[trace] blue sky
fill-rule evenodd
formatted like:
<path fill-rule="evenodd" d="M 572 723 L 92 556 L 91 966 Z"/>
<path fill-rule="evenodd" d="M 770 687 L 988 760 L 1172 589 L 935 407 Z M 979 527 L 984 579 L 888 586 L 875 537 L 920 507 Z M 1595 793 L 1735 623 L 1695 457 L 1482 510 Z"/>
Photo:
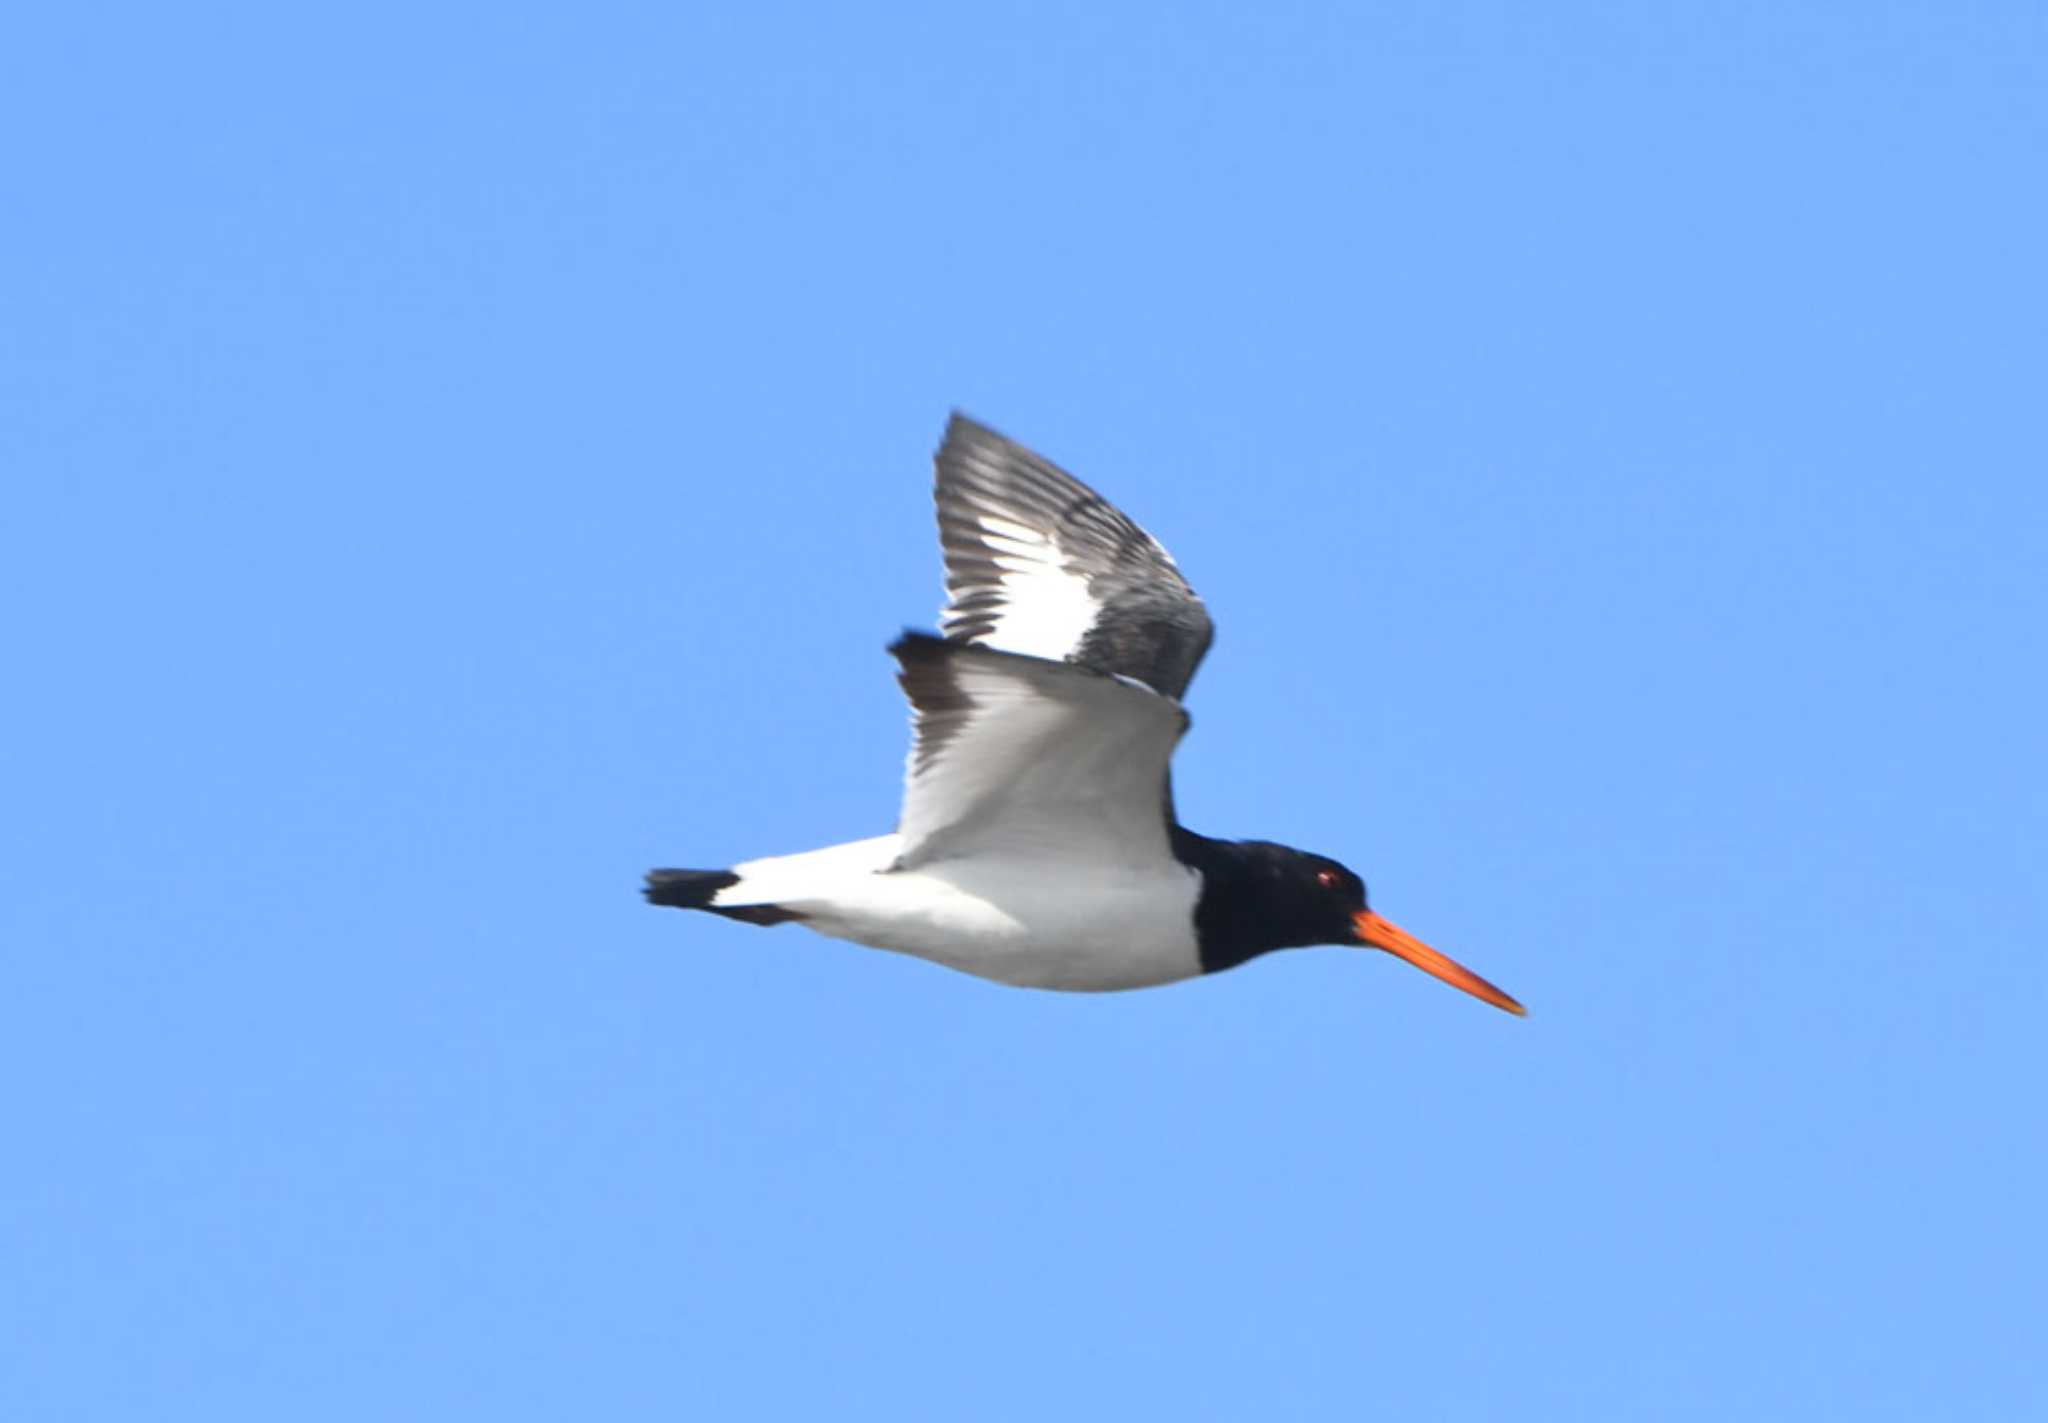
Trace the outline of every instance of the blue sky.
<path fill-rule="evenodd" d="M 5 699 L 0 1412 L 11 1418 L 2016 1418 L 2044 1408 L 2045 737 L 2048 24 L 2037 4 L 1729 5 L 50 7 L 6 21 L 0 115 L 12 201 L 0 238 Z M 1176 776 L 1189 824 L 1332 852 L 1365 874 L 1378 908 L 1524 999 L 1519 1023 L 1375 954 L 1285 954 L 1203 983 L 1100 999 L 1012 991 L 853 946 L 642 907 L 645 866 L 712 865 L 874 833 L 892 824 L 904 724 L 882 645 L 938 602 L 926 460 L 954 405 L 1033 443 L 1104 489 L 1170 546 L 1220 623 Z"/>

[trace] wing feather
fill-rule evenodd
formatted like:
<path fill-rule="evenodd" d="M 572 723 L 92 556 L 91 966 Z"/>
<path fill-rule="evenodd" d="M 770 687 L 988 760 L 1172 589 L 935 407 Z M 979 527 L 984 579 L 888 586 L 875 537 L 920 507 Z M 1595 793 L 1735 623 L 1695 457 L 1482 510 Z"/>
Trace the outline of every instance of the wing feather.
<path fill-rule="evenodd" d="M 947 604 L 941 615 L 941 631 L 952 641 L 1078 665 L 1136 680 L 1169 698 L 1180 699 L 1214 636 L 1204 607 L 1161 545 L 1100 495 L 1046 459 L 965 415 L 954 413 L 936 457 L 935 504 L 946 569 Z"/>
<path fill-rule="evenodd" d="M 1166 783 L 1168 762 L 1188 720 L 1177 701 L 1086 666 L 1040 659 L 908 632 L 890 648 L 900 667 L 899 680 L 914 710 L 914 732 L 899 830 L 901 868 L 991 849 L 1019 857 L 1084 861 L 1092 865 L 1157 864 L 1170 856 Z"/>

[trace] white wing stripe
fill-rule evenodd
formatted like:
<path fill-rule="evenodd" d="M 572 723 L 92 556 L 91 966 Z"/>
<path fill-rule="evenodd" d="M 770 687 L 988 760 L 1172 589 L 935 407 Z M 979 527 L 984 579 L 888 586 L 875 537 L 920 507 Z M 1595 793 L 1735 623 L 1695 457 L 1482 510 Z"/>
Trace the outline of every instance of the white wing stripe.
<path fill-rule="evenodd" d="M 1003 605 L 994 611 L 994 627 L 978 641 L 991 648 L 1058 661 L 1072 655 L 1100 613 L 1100 604 L 1090 595 L 1086 579 L 1067 570 L 1056 539 L 1001 518 L 983 514 L 979 518 L 1003 592 Z"/>
<path fill-rule="evenodd" d="M 1127 675 L 1178 699 L 1211 641 L 1210 619 L 1170 557 L 1154 539 L 1087 486 L 1029 450 L 956 412 L 936 458 L 934 488 L 948 593 L 940 624 L 948 639 L 1052 660 L 1070 660 L 1103 672 Z"/>
<path fill-rule="evenodd" d="M 981 513 L 976 517 L 983 530 L 992 536 L 1010 543 L 1024 545 L 1043 545 L 1048 541 L 1046 535 L 1040 531 L 993 514 Z"/>

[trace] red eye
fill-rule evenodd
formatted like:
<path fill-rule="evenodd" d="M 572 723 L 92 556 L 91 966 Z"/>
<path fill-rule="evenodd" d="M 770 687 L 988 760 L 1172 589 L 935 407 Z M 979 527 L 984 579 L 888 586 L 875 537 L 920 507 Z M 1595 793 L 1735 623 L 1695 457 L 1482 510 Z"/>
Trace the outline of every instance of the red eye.
<path fill-rule="evenodd" d="M 1316 877 L 1319 884 L 1323 887 L 1329 889 L 1336 889 L 1339 884 L 1338 874 L 1332 869 L 1322 869 L 1317 872 Z"/>

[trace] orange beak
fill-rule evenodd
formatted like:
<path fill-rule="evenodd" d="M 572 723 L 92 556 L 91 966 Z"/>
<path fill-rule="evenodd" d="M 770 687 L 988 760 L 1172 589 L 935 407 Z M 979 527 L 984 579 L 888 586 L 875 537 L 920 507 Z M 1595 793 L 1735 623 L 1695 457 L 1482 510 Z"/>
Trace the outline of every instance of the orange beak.
<path fill-rule="evenodd" d="M 1371 911 L 1365 910 L 1353 915 L 1354 932 L 1361 943 L 1387 951 L 1429 974 L 1494 1006 L 1519 1016 L 1527 1013 L 1522 1005 L 1500 989 Z"/>

